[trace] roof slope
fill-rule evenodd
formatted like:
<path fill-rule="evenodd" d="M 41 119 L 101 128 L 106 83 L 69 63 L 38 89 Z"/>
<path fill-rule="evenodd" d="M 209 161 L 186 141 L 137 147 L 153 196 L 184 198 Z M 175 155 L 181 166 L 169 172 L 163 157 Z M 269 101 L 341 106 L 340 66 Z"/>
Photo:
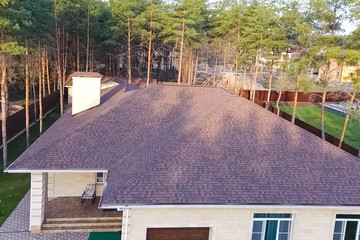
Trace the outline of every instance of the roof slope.
<path fill-rule="evenodd" d="M 66 80 L 64 85 L 69 87 L 73 85 L 72 80 L 73 77 L 77 77 L 90 78 L 100 78 L 102 79 L 103 77 L 104 76 L 99 73 L 95 72 L 75 72 L 71 74 L 70 74 Z"/>
<path fill-rule="evenodd" d="M 103 194 L 102 206 L 158 204 L 228 204 L 243 205 L 248 204 L 307 205 L 353 205 L 360 206 L 359 190 L 360 164 L 358 159 L 328 143 L 246 100 L 217 88 L 164 86 L 156 86 L 141 90 L 123 92 L 120 85 L 101 106 L 72 117 L 68 113 L 59 120 L 8 169 L 23 169 L 109 169 L 108 182 Z"/>

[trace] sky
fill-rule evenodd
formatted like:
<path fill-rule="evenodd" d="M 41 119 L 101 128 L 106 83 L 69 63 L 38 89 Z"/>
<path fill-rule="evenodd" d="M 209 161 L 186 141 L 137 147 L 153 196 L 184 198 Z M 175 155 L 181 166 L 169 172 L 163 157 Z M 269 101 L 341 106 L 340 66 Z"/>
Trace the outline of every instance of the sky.
<path fill-rule="evenodd" d="M 358 24 L 358 23 L 353 22 L 352 24 L 349 20 L 347 20 L 343 22 L 343 26 L 342 26 L 345 32 L 342 34 L 347 35 L 349 34 L 357 28 Z"/>

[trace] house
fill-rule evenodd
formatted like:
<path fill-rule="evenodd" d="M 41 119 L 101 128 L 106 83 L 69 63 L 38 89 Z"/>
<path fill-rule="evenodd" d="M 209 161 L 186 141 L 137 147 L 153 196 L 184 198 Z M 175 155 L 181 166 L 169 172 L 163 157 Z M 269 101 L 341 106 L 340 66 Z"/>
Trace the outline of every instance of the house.
<path fill-rule="evenodd" d="M 204 240 L 332 240 L 358 240 L 360 228 L 360 163 L 359 159 L 281 118 L 242 98 L 216 87 L 203 87 L 158 85 L 143 89 L 123 85 L 119 85 L 102 96 L 101 105 L 73 116 L 69 110 L 14 162 L 5 170 L 9 173 L 31 173 L 31 191 L 30 228 L 33 233 L 67 231 L 86 231 L 81 226 L 68 229 L 80 217 L 100 220 L 106 216 L 109 221 L 88 231 L 118 230 L 121 226 L 122 240 Z M 87 184 L 96 184 L 97 205 L 86 202 L 88 216 L 82 215 L 80 198 Z M 67 224 L 51 224 L 68 220 Z"/>
<path fill-rule="evenodd" d="M 341 82 L 347 81 L 351 81 L 351 78 L 355 76 L 358 68 L 357 66 L 347 65 L 339 65 L 334 59 L 330 64 L 329 77 L 330 79 L 337 80 Z M 323 76 L 325 74 L 326 70 L 326 66 L 323 66 L 323 67 L 319 69 L 319 77 Z"/>

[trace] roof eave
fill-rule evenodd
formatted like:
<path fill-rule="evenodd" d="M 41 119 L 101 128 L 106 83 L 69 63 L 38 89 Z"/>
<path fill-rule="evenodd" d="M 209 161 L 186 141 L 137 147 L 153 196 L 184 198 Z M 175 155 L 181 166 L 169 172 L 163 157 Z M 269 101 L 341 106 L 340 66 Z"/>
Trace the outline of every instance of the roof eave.
<path fill-rule="evenodd" d="M 45 172 L 50 173 L 56 172 L 61 173 L 84 173 L 101 172 L 106 172 L 107 174 L 108 170 L 106 169 L 9 169 L 9 167 L 3 172 L 10 173 L 41 173 Z"/>
<path fill-rule="evenodd" d="M 126 205 L 121 205 L 103 204 L 98 208 L 105 209 L 130 209 L 128 208 L 145 209 L 154 208 L 161 209 L 176 208 L 174 209 L 195 208 L 219 208 L 223 209 L 234 208 L 246 209 L 250 208 L 255 209 L 270 209 L 268 208 L 277 209 L 330 209 L 353 210 L 360 210 L 360 206 L 336 206 L 314 205 L 270 205 L 272 204 L 266 205 L 228 205 L 224 204 L 224 205 L 220 204 L 216 205 L 205 205 L 207 204 L 201 205 L 202 204 L 196 205 L 187 205 L 185 204 L 177 205 L 130 205 L 132 204 Z"/>

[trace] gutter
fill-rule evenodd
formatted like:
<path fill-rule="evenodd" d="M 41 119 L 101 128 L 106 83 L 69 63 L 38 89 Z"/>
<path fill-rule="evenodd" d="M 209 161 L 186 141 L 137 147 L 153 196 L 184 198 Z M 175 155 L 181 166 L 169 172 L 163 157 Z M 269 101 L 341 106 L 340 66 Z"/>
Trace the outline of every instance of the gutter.
<path fill-rule="evenodd" d="M 277 209 L 324 209 L 347 210 L 360 210 L 360 206 L 335 206 L 313 205 L 272 205 L 267 205 L 110 205 L 99 207 L 102 209 L 127 209 L 131 208 L 136 209 L 148 209 L 152 208 L 159 209 L 166 209 L 170 208 L 177 209 L 184 209 L 189 208 L 196 209 L 194 208 L 216 209 L 250 209 L 248 208 L 255 209 L 270 209 L 268 208 Z"/>
<path fill-rule="evenodd" d="M 77 170 L 73 169 L 68 170 L 60 169 L 55 170 L 51 169 L 47 169 L 31 170 L 23 169 L 22 171 L 21 169 L 17 170 L 18 169 L 14 170 L 9 169 L 13 163 L 7 168 L 6 168 L 4 172 L 9 173 L 41 173 L 45 172 L 50 173 L 89 173 L 100 172 L 104 172 L 108 173 L 108 170 L 102 169 L 91 169 L 87 170 L 81 169 Z"/>

